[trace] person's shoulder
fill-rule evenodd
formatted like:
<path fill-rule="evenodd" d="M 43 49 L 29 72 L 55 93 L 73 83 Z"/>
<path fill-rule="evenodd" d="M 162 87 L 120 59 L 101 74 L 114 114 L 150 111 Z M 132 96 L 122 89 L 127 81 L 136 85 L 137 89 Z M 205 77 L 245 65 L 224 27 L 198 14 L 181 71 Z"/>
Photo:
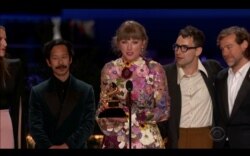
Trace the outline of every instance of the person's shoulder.
<path fill-rule="evenodd" d="M 115 60 L 111 60 L 113 61 L 106 62 L 103 67 L 104 68 L 108 67 L 109 66 L 114 65 Z"/>
<path fill-rule="evenodd" d="M 159 69 L 159 68 L 166 71 L 167 70 L 176 68 L 176 64 L 175 63 L 163 64 L 160 63 L 154 60 L 150 60 L 149 63 L 150 66 L 154 68 Z"/>
<path fill-rule="evenodd" d="M 77 83 L 82 86 L 87 87 L 92 87 L 92 85 L 82 80 L 78 79 L 76 79 Z"/>
<path fill-rule="evenodd" d="M 227 77 L 228 68 L 224 68 L 226 69 L 222 69 L 217 75 L 217 79 L 223 79 L 226 75 Z"/>
<path fill-rule="evenodd" d="M 118 59 L 110 60 L 110 61 L 105 63 L 102 69 L 102 73 L 106 73 L 107 71 L 108 70 L 115 67 L 119 66 L 123 64 L 121 58 L 116 58 Z"/>
<path fill-rule="evenodd" d="M 14 59 L 13 57 L 13 59 L 7 58 L 6 61 L 11 67 L 12 65 L 15 66 L 20 66 L 22 63 L 21 59 L 17 58 Z"/>
<path fill-rule="evenodd" d="M 162 64 L 154 60 L 150 59 L 149 61 L 148 59 L 148 67 L 152 70 L 161 70 L 162 69 L 163 71 L 163 67 Z"/>
<path fill-rule="evenodd" d="M 23 68 L 21 59 L 17 58 L 13 59 L 7 58 L 6 61 L 8 65 L 11 72 L 13 73 L 17 73 L 22 72 L 22 68 Z"/>
<path fill-rule="evenodd" d="M 32 85 L 32 90 L 41 91 L 45 89 L 48 85 L 49 79 L 48 79 L 46 80 L 45 80 L 33 86 Z"/>
<path fill-rule="evenodd" d="M 169 64 L 164 64 L 163 67 L 165 70 L 168 70 L 176 67 L 176 64 L 174 63 L 167 63 Z"/>
<path fill-rule="evenodd" d="M 148 61 L 149 65 L 152 66 L 161 66 L 162 68 L 162 64 L 155 60 L 151 59 L 147 59 L 144 61 Z"/>
<path fill-rule="evenodd" d="M 214 59 L 208 59 L 202 62 L 205 63 L 209 65 L 215 65 L 213 64 L 220 65 L 220 62 Z"/>
<path fill-rule="evenodd" d="M 213 59 L 209 59 L 202 62 L 203 66 L 207 69 L 206 70 L 210 71 L 213 75 L 217 75 L 219 71 L 223 70 L 221 69 L 225 69 L 224 68 L 219 61 Z"/>
<path fill-rule="evenodd" d="M 77 87 L 78 88 L 82 87 L 83 88 L 92 88 L 94 87 L 90 84 L 84 81 L 77 78 L 72 75 L 71 76 L 72 80 L 76 82 L 75 83 Z"/>
<path fill-rule="evenodd" d="M 105 67 L 112 65 L 114 65 L 121 62 L 122 61 L 121 58 L 116 58 L 118 59 L 111 60 L 105 63 L 104 66 Z"/>
<path fill-rule="evenodd" d="M 17 58 L 6 58 L 6 61 L 10 63 L 20 63 L 21 61 L 21 59 Z"/>

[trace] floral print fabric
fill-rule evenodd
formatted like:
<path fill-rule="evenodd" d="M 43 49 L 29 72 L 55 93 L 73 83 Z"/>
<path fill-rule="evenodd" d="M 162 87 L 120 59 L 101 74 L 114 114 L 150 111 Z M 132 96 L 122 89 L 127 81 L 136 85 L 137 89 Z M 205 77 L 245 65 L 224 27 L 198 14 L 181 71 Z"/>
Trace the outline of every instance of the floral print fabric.
<path fill-rule="evenodd" d="M 121 58 L 115 60 L 105 64 L 102 70 L 101 78 L 101 82 L 100 105 L 107 103 L 113 100 L 119 101 L 118 106 L 120 108 L 126 113 L 126 117 L 119 117 L 99 118 L 99 114 L 104 110 L 100 108 L 97 110 L 96 117 L 97 122 L 101 130 L 105 135 L 103 144 L 103 148 L 129 148 L 129 138 L 131 137 L 131 148 L 164 148 L 164 143 L 157 125 L 157 122 L 167 120 L 169 116 L 170 102 L 167 89 L 167 82 L 165 72 L 161 65 L 153 60 L 147 61 L 141 57 L 130 64 L 125 64 Z M 133 84 L 133 88 L 131 92 L 131 99 L 132 103 L 131 110 L 131 136 L 129 133 L 129 107 L 127 104 L 127 95 L 126 82 L 130 79 Z M 122 76 L 122 72 L 125 67 L 129 69 L 133 74 L 129 77 L 130 78 Z"/>

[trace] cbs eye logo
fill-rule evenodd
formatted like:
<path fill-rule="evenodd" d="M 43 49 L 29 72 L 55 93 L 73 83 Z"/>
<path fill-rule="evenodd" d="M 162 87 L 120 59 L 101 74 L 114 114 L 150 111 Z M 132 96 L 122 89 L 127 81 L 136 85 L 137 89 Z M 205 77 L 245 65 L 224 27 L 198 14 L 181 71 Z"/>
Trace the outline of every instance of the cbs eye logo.
<path fill-rule="evenodd" d="M 216 141 L 220 141 L 224 139 L 226 135 L 225 136 L 225 132 L 223 128 L 221 127 L 213 127 L 210 131 L 210 135 L 213 140 Z"/>

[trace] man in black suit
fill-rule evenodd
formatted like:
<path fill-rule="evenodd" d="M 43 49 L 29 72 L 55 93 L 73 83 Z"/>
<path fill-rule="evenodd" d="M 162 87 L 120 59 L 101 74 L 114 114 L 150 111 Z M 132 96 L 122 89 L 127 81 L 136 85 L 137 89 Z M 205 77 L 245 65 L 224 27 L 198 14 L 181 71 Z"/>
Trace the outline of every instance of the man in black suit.
<path fill-rule="evenodd" d="M 229 67 L 221 71 L 218 75 L 216 82 L 217 95 L 218 103 L 218 115 L 216 119 L 216 123 L 217 127 L 214 131 L 217 137 L 215 141 L 215 147 L 222 148 L 250 148 L 250 60 L 250 49 L 249 45 L 250 43 L 250 39 L 249 32 L 245 28 L 237 26 L 233 26 L 224 29 L 220 32 L 217 38 L 217 44 L 221 50 L 223 58 Z"/>
<path fill-rule="evenodd" d="M 213 106 L 215 103 L 213 83 L 217 73 L 223 68 L 216 60 L 208 60 L 202 63 L 199 58 L 202 52 L 205 39 L 204 33 L 196 27 L 191 26 L 187 26 L 180 30 L 176 42 L 173 46 L 173 48 L 175 55 L 175 62 L 164 66 L 166 73 L 169 86 L 169 92 L 171 100 L 171 105 L 170 116 L 167 127 L 168 138 L 167 147 L 170 148 L 212 148 L 212 139 L 210 136 L 210 130 L 213 123 Z"/>
<path fill-rule="evenodd" d="M 75 78 L 74 76 L 70 74 L 70 66 L 72 62 L 73 52 L 72 44 L 67 41 L 59 39 L 60 40 L 52 40 L 45 45 L 44 49 L 47 65 L 53 70 L 53 75 L 47 80 L 35 86 L 31 89 L 29 114 L 30 133 L 34 140 L 37 148 L 61 149 L 76 148 L 86 148 L 86 143 L 93 131 L 94 125 L 95 107 L 94 92 L 92 86 Z"/>

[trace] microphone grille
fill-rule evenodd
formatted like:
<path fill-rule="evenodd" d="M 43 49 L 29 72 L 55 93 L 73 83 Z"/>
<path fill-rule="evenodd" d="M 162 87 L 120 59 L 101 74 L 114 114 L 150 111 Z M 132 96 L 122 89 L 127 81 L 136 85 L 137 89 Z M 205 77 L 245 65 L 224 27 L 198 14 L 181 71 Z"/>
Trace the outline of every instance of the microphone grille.
<path fill-rule="evenodd" d="M 126 83 L 126 87 L 127 91 L 132 91 L 133 87 L 133 84 L 131 80 L 128 80 Z"/>

